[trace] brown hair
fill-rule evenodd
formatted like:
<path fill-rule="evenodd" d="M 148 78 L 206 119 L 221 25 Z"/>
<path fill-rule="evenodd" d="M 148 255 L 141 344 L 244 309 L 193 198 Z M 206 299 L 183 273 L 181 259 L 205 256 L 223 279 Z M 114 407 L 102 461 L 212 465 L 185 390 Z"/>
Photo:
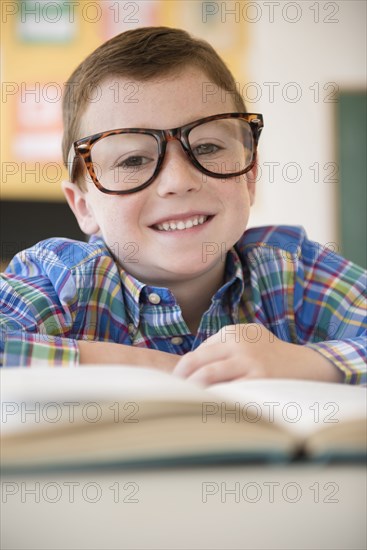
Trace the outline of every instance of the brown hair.
<path fill-rule="evenodd" d="M 243 99 L 237 90 L 235 81 L 230 71 L 211 45 L 205 41 L 191 37 L 187 31 L 166 27 L 143 27 L 124 32 L 114 37 L 93 51 L 74 71 L 67 82 L 63 102 L 63 118 L 64 132 L 62 146 L 64 164 L 67 166 L 68 154 L 73 142 L 83 136 L 78 136 L 81 118 L 88 104 L 88 95 L 87 90 L 91 90 L 108 77 L 113 76 L 134 78 L 141 81 L 152 80 L 159 76 L 164 76 L 186 66 L 195 66 L 201 69 L 215 85 L 233 94 L 235 106 L 240 111 L 246 111 Z"/>

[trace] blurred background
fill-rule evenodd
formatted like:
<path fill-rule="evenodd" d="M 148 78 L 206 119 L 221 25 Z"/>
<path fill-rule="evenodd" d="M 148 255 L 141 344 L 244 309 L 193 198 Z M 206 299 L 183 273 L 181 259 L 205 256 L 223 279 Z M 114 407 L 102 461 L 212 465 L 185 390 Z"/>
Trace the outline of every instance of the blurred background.
<path fill-rule="evenodd" d="M 61 158 L 61 101 L 66 80 L 83 58 L 103 42 L 122 31 L 141 26 L 160 25 L 183 28 L 211 43 L 231 68 L 249 112 L 263 112 L 265 126 L 260 142 L 260 172 L 257 185 L 257 198 L 249 225 L 292 224 L 304 226 L 310 238 L 331 251 L 336 251 L 366 267 L 366 4 L 363 0 L 278 2 L 272 1 L 221 1 L 217 2 L 154 0 L 46 1 L 2 1 L 1 5 L 1 260 L 3 267 L 16 252 L 45 238 L 56 236 L 84 239 L 62 195 L 60 181 L 66 177 Z"/>

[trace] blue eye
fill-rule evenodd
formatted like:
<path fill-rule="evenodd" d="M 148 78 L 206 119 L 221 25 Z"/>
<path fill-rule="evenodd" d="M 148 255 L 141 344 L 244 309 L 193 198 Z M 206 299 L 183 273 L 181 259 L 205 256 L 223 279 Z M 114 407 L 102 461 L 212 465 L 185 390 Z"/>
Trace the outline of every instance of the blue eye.
<path fill-rule="evenodd" d="M 212 154 L 217 152 L 223 148 L 211 143 L 206 143 L 198 146 L 193 149 L 194 154 L 197 156 Z"/>
<path fill-rule="evenodd" d="M 126 159 L 119 161 L 116 162 L 116 167 L 119 168 L 138 168 L 142 167 L 152 161 L 153 159 L 147 157 L 139 156 L 131 156 Z"/>

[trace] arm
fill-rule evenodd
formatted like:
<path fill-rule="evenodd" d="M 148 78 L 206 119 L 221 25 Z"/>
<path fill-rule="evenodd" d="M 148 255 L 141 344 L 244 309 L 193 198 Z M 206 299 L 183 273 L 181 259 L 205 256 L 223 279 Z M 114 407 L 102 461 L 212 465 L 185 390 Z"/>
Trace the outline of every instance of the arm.
<path fill-rule="evenodd" d="M 50 297 L 38 292 L 30 285 L 22 284 L 17 281 L 17 289 L 3 278 L 0 282 L 0 365 L 9 366 L 54 366 L 71 367 L 86 364 L 126 364 L 156 368 L 170 372 L 178 360 L 178 356 L 167 353 L 149 349 L 108 342 L 78 339 L 68 336 L 72 330 L 72 320 L 53 304 Z M 44 319 L 36 309 L 37 301 L 31 302 L 29 298 L 31 293 L 37 297 L 45 314 Z"/>
<path fill-rule="evenodd" d="M 70 268 L 66 263 L 77 260 L 81 266 L 79 259 L 80 250 L 69 250 L 62 240 L 60 250 L 66 252 L 66 258 L 60 259 L 60 252 L 45 248 L 42 244 L 16 256 L 5 274 L 0 276 L 0 365 L 9 366 L 51 366 L 72 367 L 82 364 L 125 364 L 147 366 L 171 371 L 178 357 L 172 354 L 130 345 L 130 339 L 122 296 L 118 294 L 121 284 L 118 274 L 113 276 L 114 264 L 109 256 L 99 261 L 97 268 L 87 266 L 85 271 Z M 96 281 L 103 285 L 104 302 L 97 299 L 99 288 L 95 287 Z M 117 334 L 120 343 L 111 343 Z"/>
<path fill-rule="evenodd" d="M 165 371 L 166 372 L 172 372 L 180 356 L 155 350 L 148 349 L 107 342 L 98 342 L 78 341 L 79 355 L 79 365 L 88 364 L 126 364 L 138 366 L 145 366 Z"/>
<path fill-rule="evenodd" d="M 243 325 L 239 324 L 226 326 L 199 346 L 195 351 L 191 352 L 180 358 L 173 372 L 178 376 L 207 385 L 242 378 L 279 378 L 315 380 L 333 382 L 343 382 L 343 373 L 320 354 L 306 346 L 301 346 L 283 341 L 277 338 L 262 325 L 252 324 Z"/>
<path fill-rule="evenodd" d="M 343 374 L 343 382 L 351 384 L 367 384 L 366 352 L 367 336 L 366 301 L 366 290 L 367 282 L 365 270 L 324 247 L 320 251 L 320 245 L 315 247 L 315 243 L 305 240 L 302 249 L 302 255 L 298 265 L 294 307 L 296 332 L 300 342 L 326 360 Z"/>
<path fill-rule="evenodd" d="M 258 324 L 253 326 L 251 338 L 251 324 L 241 324 L 225 327 L 207 341 L 208 346 L 204 343 L 193 352 L 180 359 L 174 372 L 185 377 L 193 376 L 205 383 L 243 377 L 260 377 L 299 378 L 359 384 L 367 384 L 366 355 L 366 274 L 361 268 L 333 253 L 327 248 L 308 241 L 303 231 L 292 229 L 286 233 L 286 250 L 279 246 L 267 247 L 264 252 L 259 248 L 252 249 L 251 265 L 255 282 L 256 306 L 257 312 L 255 317 Z M 261 326 L 269 322 L 272 332 Z M 276 281 L 276 294 L 272 286 L 272 280 Z M 292 242 L 291 234 L 296 234 Z M 297 251 L 291 254 L 289 249 Z"/>
<path fill-rule="evenodd" d="M 6 335 L 3 330 L 0 346 L 0 366 L 49 366 L 72 367 L 88 364 L 98 365 L 109 364 L 125 364 L 155 368 L 168 372 L 172 371 L 179 358 L 177 355 L 149 349 L 108 342 L 87 341 L 49 335 L 43 335 L 39 333 L 13 332 Z"/>

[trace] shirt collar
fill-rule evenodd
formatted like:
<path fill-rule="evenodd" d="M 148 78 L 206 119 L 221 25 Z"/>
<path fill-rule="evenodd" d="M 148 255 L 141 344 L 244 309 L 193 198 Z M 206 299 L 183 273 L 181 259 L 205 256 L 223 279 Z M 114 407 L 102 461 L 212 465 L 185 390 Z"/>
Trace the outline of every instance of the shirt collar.
<path fill-rule="evenodd" d="M 123 268 L 116 264 L 118 269 L 122 284 L 122 290 L 129 315 L 136 328 L 139 325 L 141 304 L 150 302 L 149 298 L 152 293 L 158 294 L 160 301 L 160 305 L 169 306 L 177 305 L 175 298 L 171 291 L 167 288 L 150 286 L 143 283 L 129 273 Z M 241 261 L 235 248 L 233 247 L 228 252 L 226 257 L 225 274 L 224 284 L 220 287 L 213 297 L 211 302 L 229 303 L 232 311 L 237 311 L 242 296 L 244 291 L 244 281 L 243 268 Z M 90 237 L 89 242 L 104 247 L 109 254 L 111 254 L 102 238 L 94 235 Z"/>
<path fill-rule="evenodd" d="M 225 276 L 225 281 L 221 288 L 214 294 L 213 301 L 224 301 L 227 294 L 230 294 L 230 300 L 231 308 L 237 308 L 244 291 L 244 279 L 243 268 L 241 261 L 235 248 L 233 247 L 228 252 L 226 257 Z"/>

